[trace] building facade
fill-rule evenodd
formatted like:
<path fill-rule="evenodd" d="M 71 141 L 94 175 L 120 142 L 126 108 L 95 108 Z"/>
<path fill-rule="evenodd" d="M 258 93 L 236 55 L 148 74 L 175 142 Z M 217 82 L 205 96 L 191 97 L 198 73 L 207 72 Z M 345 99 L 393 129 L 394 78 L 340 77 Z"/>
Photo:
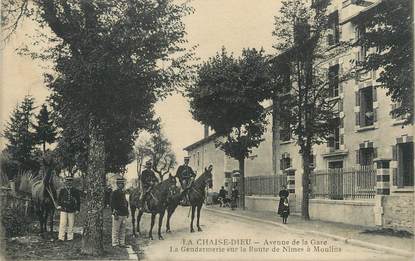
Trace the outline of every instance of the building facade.
<path fill-rule="evenodd" d="M 360 60 L 371 51 L 361 47 L 355 47 L 322 65 L 328 72 L 327 76 L 330 83 L 330 96 L 326 98 L 336 102 L 337 116 L 334 120 L 336 124 L 326 144 L 313 146 L 313 173 L 310 178 L 311 188 L 310 212 L 311 218 L 371 226 L 380 225 L 386 227 L 413 229 L 414 211 L 413 207 L 414 185 L 414 125 L 403 126 L 403 120 L 390 117 L 390 111 L 398 105 L 393 103 L 386 94 L 386 90 L 376 82 L 380 72 L 356 72 L 356 76 L 346 81 L 340 81 L 342 74 L 352 68 L 352 61 Z M 246 161 L 245 182 L 248 187 L 247 207 L 262 210 L 273 210 L 277 201 L 276 196 L 282 184 L 287 184 L 291 190 L 291 207 L 294 213 L 300 211 L 302 196 L 302 159 L 294 137 L 288 125 L 274 117 L 269 119 L 270 125 L 265 136 L 265 140 L 253 154 L 253 159 Z M 364 35 L 364 30 L 355 22 L 360 15 L 368 15 L 381 1 L 332 0 L 328 12 L 331 28 L 328 33 L 326 42 L 327 48 L 336 48 L 340 41 L 355 41 Z M 192 157 L 191 163 L 198 171 L 210 161 L 214 164 L 216 172 L 214 181 L 216 190 L 225 183 L 226 174 L 238 168 L 237 162 L 226 157 L 223 152 L 215 148 L 214 141 L 217 137 L 213 135 L 185 148 Z M 280 183 L 281 178 L 287 180 Z"/>

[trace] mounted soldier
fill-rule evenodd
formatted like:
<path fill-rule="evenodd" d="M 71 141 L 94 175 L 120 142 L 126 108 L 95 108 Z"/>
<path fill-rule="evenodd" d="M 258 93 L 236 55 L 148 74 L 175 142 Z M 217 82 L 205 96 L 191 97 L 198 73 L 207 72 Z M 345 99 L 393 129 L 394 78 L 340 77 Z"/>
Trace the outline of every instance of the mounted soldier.
<path fill-rule="evenodd" d="M 144 211 L 148 212 L 148 207 L 146 202 L 148 197 L 148 196 L 153 188 L 159 181 L 156 176 L 154 172 L 151 168 L 152 168 L 152 163 L 149 159 L 149 161 L 147 161 L 145 165 L 145 169 L 142 173 L 140 177 L 141 185 L 142 183 L 142 188 L 143 192 L 141 198 L 141 205 Z"/>
<path fill-rule="evenodd" d="M 195 172 L 194 172 L 190 166 L 188 166 L 190 158 L 190 157 L 186 156 L 185 158 L 184 156 L 184 164 L 180 166 L 179 167 L 176 173 L 176 177 L 178 178 L 181 185 L 182 189 L 186 196 L 183 199 L 182 205 L 189 205 L 188 191 L 192 185 L 196 176 Z"/>

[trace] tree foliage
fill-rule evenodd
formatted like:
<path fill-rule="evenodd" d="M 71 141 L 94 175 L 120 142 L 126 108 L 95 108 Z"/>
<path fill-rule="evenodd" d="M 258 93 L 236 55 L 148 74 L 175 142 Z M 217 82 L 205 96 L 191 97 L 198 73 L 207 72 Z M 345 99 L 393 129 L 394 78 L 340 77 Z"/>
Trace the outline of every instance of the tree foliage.
<path fill-rule="evenodd" d="M 244 49 L 240 58 L 236 59 L 223 48 L 222 51 L 202 64 L 199 69 L 196 84 L 188 89 L 187 95 L 190 99 L 191 112 L 194 119 L 211 127 L 217 134 L 226 136 L 220 143 L 219 146 L 228 155 L 238 160 L 248 157 L 251 149 L 258 146 L 262 140 L 262 135 L 265 129 L 265 118 L 264 107 L 260 104 L 265 98 L 269 89 L 269 79 L 268 68 L 265 55 L 263 50 L 248 49 Z"/>
<path fill-rule="evenodd" d="M 160 130 L 153 133 L 148 140 L 145 141 L 136 145 L 135 150 L 140 165 L 146 159 L 151 159 L 152 163 L 152 170 L 158 174 L 161 180 L 163 180 L 164 176 L 170 173 L 174 169 L 177 164 L 176 157 L 171 147 L 171 143 L 169 141 Z"/>
<path fill-rule="evenodd" d="M 33 169 L 33 170 L 38 168 L 38 164 L 35 159 L 36 150 L 35 149 L 35 136 L 33 128 L 34 104 L 34 98 L 31 96 L 26 96 L 20 104 L 16 106 L 12 113 L 4 131 L 4 136 L 7 140 L 6 146 L 6 150 L 12 160 L 18 164 L 18 168 L 22 170 Z M 13 174 L 17 175 L 17 172 Z"/>
<path fill-rule="evenodd" d="M 413 0 L 384 0 L 378 5 L 364 14 L 357 17 L 356 20 L 357 24 L 365 31 L 364 36 L 357 40 L 355 45 L 364 47 L 372 50 L 358 66 L 367 71 L 382 69 L 377 80 L 383 87 L 387 89 L 387 94 L 391 97 L 392 101 L 400 104 L 398 107 L 390 112 L 393 116 L 406 118 L 406 123 L 413 123 L 414 117 L 413 58 L 413 43 Z"/>
<path fill-rule="evenodd" d="M 40 110 L 38 115 L 36 115 L 36 119 L 37 123 L 33 125 L 33 127 L 35 131 L 34 136 L 35 134 L 35 140 L 36 144 L 41 144 L 43 148 L 43 152 L 47 151 L 46 150 L 46 143 L 50 144 L 54 142 L 55 142 L 56 136 L 56 127 L 55 127 L 53 122 L 50 118 L 50 114 L 47 108 L 46 104 L 43 104 Z"/>
<path fill-rule="evenodd" d="M 210 58 L 200 66 L 195 84 L 189 88 L 187 95 L 190 100 L 190 108 L 194 119 L 212 128 L 221 138 L 216 140 L 216 144 L 225 154 L 238 160 L 241 177 L 241 194 L 244 195 L 244 159 L 250 155 L 253 148 L 257 148 L 263 139 L 263 135 L 267 121 L 264 108 L 261 103 L 269 94 L 270 86 L 269 67 L 263 50 L 249 49 L 242 50 L 242 56 L 235 59 L 232 54 L 228 54 L 223 47 L 221 52 Z M 244 209 L 244 198 L 241 205 Z"/>

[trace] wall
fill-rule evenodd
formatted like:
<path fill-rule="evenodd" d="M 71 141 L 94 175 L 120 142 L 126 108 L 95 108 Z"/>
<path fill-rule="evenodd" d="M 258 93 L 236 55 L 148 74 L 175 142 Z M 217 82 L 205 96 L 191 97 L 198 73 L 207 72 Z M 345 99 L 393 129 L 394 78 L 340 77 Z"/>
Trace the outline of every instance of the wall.
<path fill-rule="evenodd" d="M 279 197 L 259 196 L 246 196 L 245 199 L 246 209 L 250 210 L 259 211 L 277 211 L 279 202 Z M 289 201 L 290 211 L 292 215 L 294 213 L 296 208 L 296 204 L 295 195 L 290 194 Z"/>
<path fill-rule="evenodd" d="M 413 232 L 414 228 L 414 213 L 413 200 L 414 196 L 413 193 L 397 193 L 384 197 L 383 205 L 384 213 L 383 219 L 384 223 L 384 227 L 392 228 L 397 229 L 405 229 Z"/>
<path fill-rule="evenodd" d="M 369 226 L 375 226 L 374 213 L 374 208 L 375 204 L 374 201 L 351 201 L 339 200 L 317 199 L 310 199 L 310 204 L 309 208 L 310 218 L 314 219 L 358 225 Z"/>

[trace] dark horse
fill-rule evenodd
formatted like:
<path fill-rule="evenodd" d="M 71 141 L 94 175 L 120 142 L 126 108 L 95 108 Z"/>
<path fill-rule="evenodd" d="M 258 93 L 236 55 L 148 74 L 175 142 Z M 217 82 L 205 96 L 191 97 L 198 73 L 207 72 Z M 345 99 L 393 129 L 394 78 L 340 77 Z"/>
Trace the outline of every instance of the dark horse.
<path fill-rule="evenodd" d="M 153 190 L 149 193 L 147 202 L 149 211 L 148 213 L 151 213 L 151 226 L 149 232 L 149 237 L 152 241 L 152 230 L 155 222 L 155 218 L 158 213 L 159 215 L 159 220 L 158 235 L 159 239 L 163 239 L 161 232 L 162 221 L 172 194 L 176 186 L 176 178 L 170 175 L 167 179 L 161 182 L 154 186 Z M 129 198 L 133 229 L 133 235 L 136 236 L 136 229 L 140 235 L 140 221 L 142 216 L 144 212 L 141 207 L 140 193 L 138 189 L 134 189 L 130 194 Z M 137 225 L 135 230 L 135 212 L 138 208 Z"/>
<path fill-rule="evenodd" d="M 190 232 L 194 232 L 193 225 L 195 210 L 197 210 L 197 225 L 198 231 L 202 231 L 202 230 L 199 223 L 200 219 L 200 213 L 203 203 L 205 200 L 205 189 L 207 185 L 211 189 L 213 184 L 212 179 L 212 166 L 210 165 L 199 178 L 198 177 L 188 191 L 189 199 L 191 205 L 191 209 L 192 213 L 191 217 Z"/>
<path fill-rule="evenodd" d="M 46 173 L 40 173 L 39 175 L 35 176 L 30 172 L 27 171 L 20 174 L 20 182 L 19 191 L 31 196 L 35 211 L 39 219 L 40 223 L 40 233 L 47 232 L 47 220 L 50 215 L 50 231 L 53 232 L 53 221 L 54 213 L 56 206 L 57 194 L 57 190 L 62 187 L 62 182 L 56 178 L 53 178 L 53 171 L 46 171 Z"/>

